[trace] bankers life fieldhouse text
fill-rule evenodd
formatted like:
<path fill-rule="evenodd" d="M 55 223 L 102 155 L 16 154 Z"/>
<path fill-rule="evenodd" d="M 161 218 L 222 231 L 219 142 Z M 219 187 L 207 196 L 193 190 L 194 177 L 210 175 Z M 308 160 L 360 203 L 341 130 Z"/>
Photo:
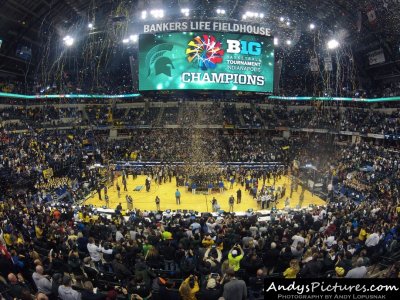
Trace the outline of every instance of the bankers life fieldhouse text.
<path fill-rule="evenodd" d="M 177 32 L 194 31 L 205 31 L 226 32 L 237 33 L 252 34 L 266 36 L 271 36 L 271 29 L 263 26 L 258 25 L 246 24 L 231 22 L 203 21 L 178 21 L 176 22 L 167 22 L 148 24 L 143 25 L 143 33 Z"/>

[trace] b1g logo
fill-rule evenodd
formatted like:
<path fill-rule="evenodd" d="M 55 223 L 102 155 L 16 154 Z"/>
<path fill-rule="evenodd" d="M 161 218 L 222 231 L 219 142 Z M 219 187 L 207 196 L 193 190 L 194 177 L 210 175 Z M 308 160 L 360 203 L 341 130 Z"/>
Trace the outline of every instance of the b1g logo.
<path fill-rule="evenodd" d="M 242 40 L 227 40 L 228 47 L 227 52 L 228 53 L 238 54 L 249 55 L 257 56 L 261 55 L 262 47 L 261 43 L 257 42 L 250 42 Z"/>
<path fill-rule="evenodd" d="M 201 70 L 215 69 L 217 64 L 222 63 L 222 60 L 224 53 L 221 42 L 217 41 L 215 37 L 211 35 L 204 35 L 196 37 L 189 42 L 186 50 L 187 60 L 190 62 L 195 62 Z"/>

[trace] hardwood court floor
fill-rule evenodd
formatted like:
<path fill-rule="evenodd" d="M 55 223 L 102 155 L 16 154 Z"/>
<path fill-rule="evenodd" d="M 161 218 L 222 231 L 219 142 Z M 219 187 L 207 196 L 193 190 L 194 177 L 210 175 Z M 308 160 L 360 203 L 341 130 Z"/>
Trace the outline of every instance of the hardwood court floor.
<path fill-rule="evenodd" d="M 155 184 L 153 179 L 150 191 L 146 193 L 145 186 L 145 180 L 146 176 L 142 175 L 133 180 L 130 175 L 127 184 L 127 192 L 123 192 L 122 177 L 118 177 L 114 182 L 114 185 L 108 188 L 109 204 L 109 208 L 114 209 L 120 202 L 124 210 L 127 209 L 126 195 L 132 196 L 133 200 L 133 207 L 142 210 L 156 210 L 155 197 L 159 195 L 161 211 L 169 209 L 173 210 L 180 209 L 192 210 L 200 212 L 212 212 L 211 199 L 215 196 L 222 210 L 229 211 L 229 206 L 228 199 L 232 194 L 235 198 L 234 211 L 237 212 L 245 211 L 251 208 L 255 210 L 260 210 L 255 199 L 239 184 L 235 183 L 233 189 L 227 189 L 224 193 L 214 192 L 210 195 L 206 195 L 201 192 L 194 195 L 183 187 L 179 187 L 181 194 L 181 204 L 177 206 L 175 201 L 176 181 L 174 177 L 171 182 L 163 183 L 160 185 Z M 319 197 L 306 190 L 302 207 L 307 207 L 311 204 L 318 205 L 323 205 L 326 203 Z M 102 190 L 102 200 L 99 200 L 97 191 L 83 203 L 87 205 L 91 204 L 97 207 L 105 207 L 104 194 Z M 290 195 L 290 179 L 286 175 L 276 182 L 276 187 L 286 185 L 286 196 Z M 298 191 L 293 193 L 289 206 L 295 208 L 299 203 L 299 199 L 301 188 L 299 187 Z M 240 204 L 236 204 L 236 192 L 240 187 L 242 191 L 242 200 Z M 285 198 L 281 198 L 276 209 L 283 209 L 285 205 Z M 119 199 L 118 197 L 116 186 L 117 180 L 121 188 L 121 195 Z M 143 184 L 143 189 L 140 191 L 133 191 L 135 187 Z M 224 186 L 229 188 L 230 184 L 226 181 Z M 262 180 L 260 180 L 259 188 L 262 186 Z"/>

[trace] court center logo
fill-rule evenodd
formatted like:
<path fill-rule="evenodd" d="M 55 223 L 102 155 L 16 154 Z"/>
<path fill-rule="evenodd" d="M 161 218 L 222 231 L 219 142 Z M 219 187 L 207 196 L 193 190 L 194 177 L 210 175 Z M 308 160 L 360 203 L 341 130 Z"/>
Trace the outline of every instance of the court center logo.
<path fill-rule="evenodd" d="M 222 63 L 224 53 L 221 42 L 217 41 L 215 37 L 211 35 L 205 35 L 195 37 L 189 41 L 188 46 L 186 50 L 187 60 L 191 63 L 196 63 L 198 67 L 202 70 L 215 69 L 218 64 Z"/>
<path fill-rule="evenodd" d="M 157 76 L 161 74 L 165 74 L 167 76 L 172 77 L 172 69 L 175 69 L 171 59 L 168 55 L 173 49 L 174 45 L 170 43 L 165 43 L 152 47 L 146 56 L 146 67 L 148 71 L 148 77 L 153 73 Z"/>

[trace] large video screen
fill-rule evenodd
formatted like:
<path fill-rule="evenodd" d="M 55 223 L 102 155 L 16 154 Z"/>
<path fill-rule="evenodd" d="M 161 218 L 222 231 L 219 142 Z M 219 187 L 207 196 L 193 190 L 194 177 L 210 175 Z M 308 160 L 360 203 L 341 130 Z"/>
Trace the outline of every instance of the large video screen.
<path fill-rule="evenodd" d="M 190 32 L 180 33 L 142 34 L 139 38 L 139 91 L 154 90 L 192 90 L 196 89 L 207 90 L 230 90 L 260 92 L 273 92 L 274 60 L 274 47 L 272 37 L 230 33 Z"/>

